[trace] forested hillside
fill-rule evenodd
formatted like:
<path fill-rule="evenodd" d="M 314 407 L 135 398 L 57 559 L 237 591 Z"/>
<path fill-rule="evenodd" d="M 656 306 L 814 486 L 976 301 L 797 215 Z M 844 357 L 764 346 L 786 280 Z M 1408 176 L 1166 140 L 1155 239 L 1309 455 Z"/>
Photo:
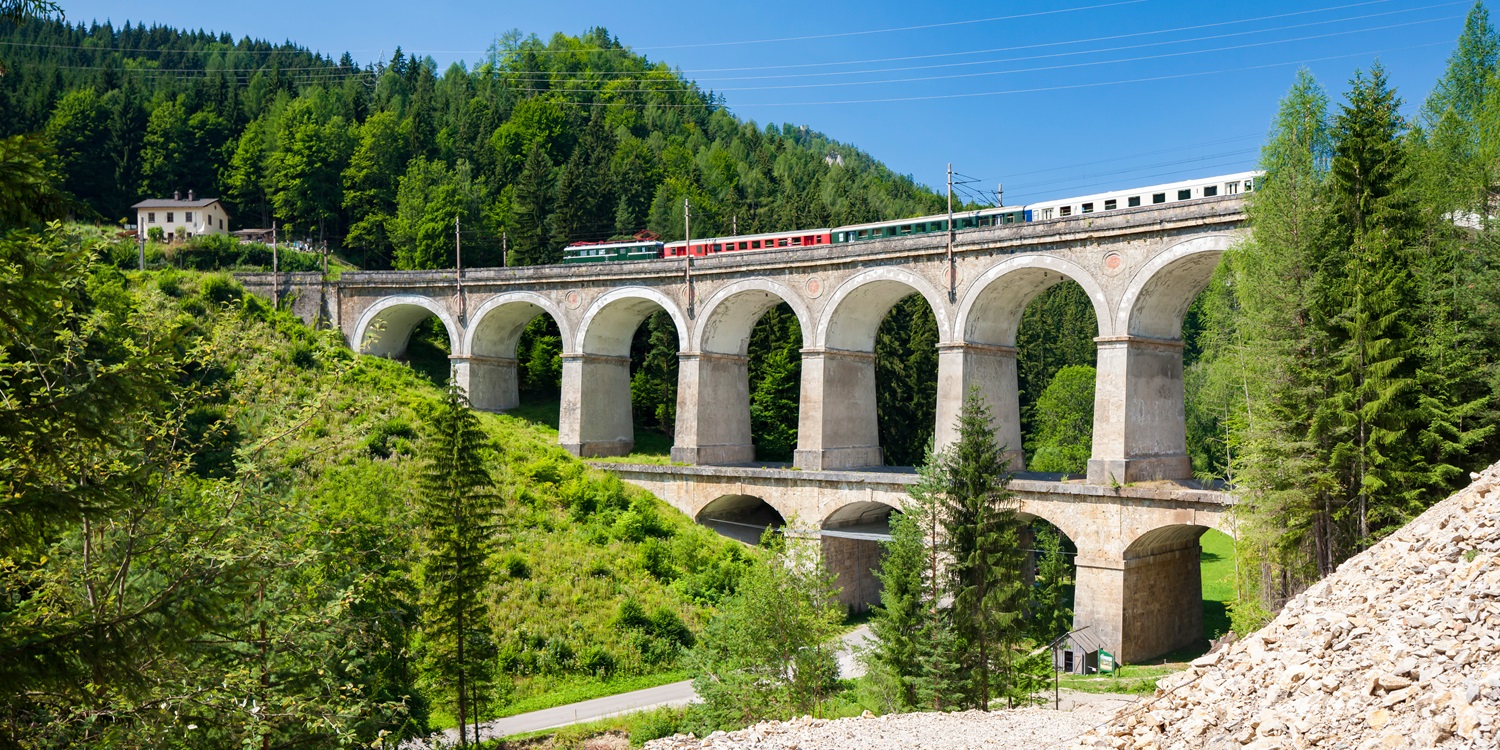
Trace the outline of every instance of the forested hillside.
<path fill-rule="evenodd" d="M 1200 469 L 1229 479 L 1242 493 L 1239 571 L 1243 572 L 1239 627 L 1250 624 L 1468 481 L 1468 475 L 1500 457 L 1500 234 L 1495 222 L 1500 170 L 1500 41 L 1482 4 L 1475 4 L 1446 72 L 1412 119 L 1402 116 L 1402 99 L 1379 64 L 1354 76 L 1337 105 L 1310 74 L 1302 72 L 1281 104 L 1260 159 L 1267 176 L 1248 204 L 1253 237 L 1229 254 L 1197 306 L 1199 335 L 1188 372 L 1190 431 Z"/>
<path fill-rule="evenodd" d="M 153 26 L 37 22 L 0 26 L 0 51 L 12 72 L 0 79 L 0 135 L 45 131 L 68 190 L 106 221 L 119 221 L 137 199 L 188 191 L 224 197 L 239 226 L 267 226 L 276 219 L 290 236 L 327 240 L 365 268 L 452 267 L 452 219 L 462 216 L 467 265 L 498 265 L 503 233 L 517 264 L 549 262 L 566 243 L 650 230 L 670 239 L 683 235 L 682 200 L 692 202 L 695 233 L 739 233 L 836 224 L 934 212 L 941 204 L 936 196 L 856 150 L 799 126 L 747 124 L 718 106 L 715 98 L 660 63 L 633 53 L 602 29 L 544 40 L 509 33 L 472 70 L 456 64 L 440 72 L 432 61 L 395 52 L 390 59 L 361 65 L 346 54 L 337 62 L 296 46 Z"/>

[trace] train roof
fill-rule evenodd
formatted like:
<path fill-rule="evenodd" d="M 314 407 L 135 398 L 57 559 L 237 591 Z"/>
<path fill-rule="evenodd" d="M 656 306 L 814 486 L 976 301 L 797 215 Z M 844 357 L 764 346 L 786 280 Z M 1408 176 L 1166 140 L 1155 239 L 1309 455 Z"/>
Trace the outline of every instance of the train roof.
<path fill-rule="evenodd" d="M 575 249 L 611 249 L 625 247 L 633 247 L 647 245 L 662 245 L 663 243 L 659 240 L 632 240 L 628 241 L 609 242 L 599 243 L 579 243 L 566 246 L 564 250 Z"/>
<path fill-rule="evenodd" d="M 837 226 L 834 231 L 856 230 L 887 226 L 893 224 L 928 222 L 947 220 L 949 214 L 943 214 L 877 221 L 854 225 Z M 970 216 L 990 215 L 1024 210 L 1025 206 L 1000 206 L 966 210 L 953 212 L 954 218 Z"/>
<path fill-rule="evenodd" d="M 723 236 L 696 238 L 692 239 L 693 244 L 764 239 L 815 234 L 826 234 L 833 230 L 826 228 L 818 228 L 816 229 L 804 229 L 741 235 Z M 668 246 L 676 246 L 686 244 L 686 240 L 677 240 L 665 244 Z"/>
<path fill-rule="evenodd" d="M 1125 189 L 1068 198 L 1026 204 L 1025 208 L 1031 210 L 1066 206 L 1091 201 L 1098 201 L 1125 196 L 1143 195 L 1155 192 L 1164 192 L 1198 186 L 1250 179 L 1257 179 L 1265 174 L 1260 171 L 1241 172 L 1186 180 L 1169 183 Z"/>

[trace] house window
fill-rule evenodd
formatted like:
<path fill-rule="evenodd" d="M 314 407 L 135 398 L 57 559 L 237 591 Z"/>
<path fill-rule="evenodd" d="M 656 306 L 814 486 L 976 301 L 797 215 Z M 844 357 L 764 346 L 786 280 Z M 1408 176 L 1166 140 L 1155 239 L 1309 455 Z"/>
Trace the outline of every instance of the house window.
<path fill-rule="evenodd" d="M 1191 189 L 1182 189 L 1177 192 L 1177 200 L 1187 200 L 1191 199 L 1192 195 Z"/>
<path fill-rule="evenodd" d="M 1203 197 L 1212 197 L 1217 196 L 1218 192 L 1217 186 L 1205 186 L 1203 189 Z"/>
<path fill-rule="evenodd" d="M 1141 204 L 1141 196 L 1133 196 L 1127 199 L 1127 207 L 1139 207 Z"/>
<path fill-rule="evenodd" d="M 1063 206 L 1059 208 L 1059 217 L 1067 217 L 1071 215 L 1072 211 L 1072 206 Z"/>
<path fill-rule="evenodd" d="M 188 223 L 193 223 L 193 212 L 184 212 L 184 221 Z"/>
<path fill-rule="evenodd" d="M 224 229 L 224 223 L 222 218 L 220 218 L 218 222 L 219 227 L 220 231 Z"/>
<path fill-rule="evenodd" d="M 166 212 L 166 222 L 171 224 L 174 220 L 174 212 Z"/>
<path fill-rule="evenodd" d="M 1091 202 L 1082 204 L 1081 209 L 1081 213 L 1090 213 L 1094 211 L 1094 204 Z"/>
<path fill-rule="evenodd" d="M 1118 208 L 1118 204 L 1116 199 L 1110 199 L 1105 201 L 1104 210 L 1114 210 Z"/>
<path fill-rule="evenodd" d="M 1153 204 L 1158 204 L 1166 202 L 1166 193 L 1157 193 L 1152 195 Z"/>
<path fill-rule="evenodd" d="M 155 223 L 156 221 L 155 212 L 147 212 L 147 223 Z"/>

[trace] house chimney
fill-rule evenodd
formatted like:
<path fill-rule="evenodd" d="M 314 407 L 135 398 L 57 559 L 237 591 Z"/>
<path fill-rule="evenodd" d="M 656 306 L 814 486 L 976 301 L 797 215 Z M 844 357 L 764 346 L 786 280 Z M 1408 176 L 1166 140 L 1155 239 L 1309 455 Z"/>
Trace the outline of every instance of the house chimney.
<path fill-rule="evenodd" d="M 191 188 L 188 192 L 188 201 L 195 201 L 195 193 Z"/>
<path fill-rule="evenodd" d="M 180 200 L 180 191 L 178 191 L 174 190 L 173 199 L 174 200 Z"/>

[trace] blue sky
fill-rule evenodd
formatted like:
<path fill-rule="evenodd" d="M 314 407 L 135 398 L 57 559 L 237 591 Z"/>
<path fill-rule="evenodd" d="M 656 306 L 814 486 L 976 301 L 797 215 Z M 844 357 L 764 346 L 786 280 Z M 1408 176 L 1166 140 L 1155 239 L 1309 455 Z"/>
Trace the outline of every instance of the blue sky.
<path fill-rule="evenodd" d="M 803 124 L 864 149 L 896 170 L 933 186 L 942 184 L 946 162 L 988 191 L 1003 181 L 1008 205 L 1251 168 L 1273 112 L 1300 65 L 1309 68 L 1337 102 L 1354 72 L 1380 59 L 1413 114 L 1445 67 L 1471 2 L 1398 0 L 1265 0 L 1251 3 L 1180 0 L 1065 0 L 1061 2 L 953 2 L 927 8 L 892 0 L 634 3 L 573 0 L 542 2 L 291 2 L 284 0 L 197 5 L 159 0 L 65 0 L 68 19 L 152 22 L 295 42 L 335 57 L 347 50 L 362 64 L 403 50 L 433 57 L 442 69 L 455 60 L 477 61 L 495 38 L 511 29 L 543 37 L 601 25 L 636 51 L 680 69 L 706 88 L 723 93 L 732 112 L 747 120 Z"/>

